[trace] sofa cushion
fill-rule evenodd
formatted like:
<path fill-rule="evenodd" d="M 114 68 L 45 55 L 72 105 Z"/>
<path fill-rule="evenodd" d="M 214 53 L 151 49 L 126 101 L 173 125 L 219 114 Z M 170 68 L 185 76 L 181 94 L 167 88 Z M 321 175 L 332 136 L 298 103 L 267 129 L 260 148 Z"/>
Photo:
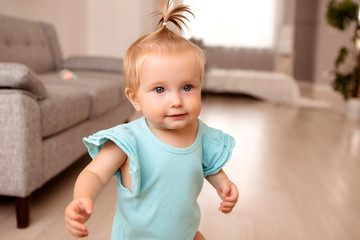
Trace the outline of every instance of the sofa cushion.
<path fill-rule="evenodd" d="M 35 22 L 2 15 L 0 15 L 0 62 L 14 62 L 21 63 L 27 66 L 37 73 L 49 72 L 55 70 L 55 66 L 48 42 L 43 30 L 42 24 Z"/>
<path fill-rule="evenodd" d="M 42 119 L 42 134 L 43 138 L 48 137 L 68 128 L 84 121 L 88 119 L 90 114 L 91 99 L 88 93 L 73 87 L 61 84 L 52 83 L 48 83 L 44 83 L 48 93 L 47 98 L 39 102 Z"/>
<path fill-rule="evenodd" d="M 42 80 L 44 84 L 57 84 L 69 87 L 78 91 L 84 92 L 88 93 L 91 98 L 91 108 L 89 116 L 90 119 L 97 117 L 106 112 L 114 108 L 122 101 L 126 98 L 124 92 L 124 84 L 122 79 L 122 75 L 113 73 L 103 72 L 79 71 L 73 72 L 78 76 L 77 80 L 62 80 L 58 74 L 44 74 L 40 75 L 40 79 Z"/>

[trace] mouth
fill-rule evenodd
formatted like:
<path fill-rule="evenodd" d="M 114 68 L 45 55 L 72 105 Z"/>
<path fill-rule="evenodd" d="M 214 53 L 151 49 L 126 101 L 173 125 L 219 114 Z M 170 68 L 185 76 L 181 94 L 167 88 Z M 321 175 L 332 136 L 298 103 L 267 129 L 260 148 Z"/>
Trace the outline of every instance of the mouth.
<path fill-rule="evenodd" d="M 173 118 L 184 118 L 189 114 L 184 113 L 186 114 L 180 114 L 166 115 L 166 117 Z"/>

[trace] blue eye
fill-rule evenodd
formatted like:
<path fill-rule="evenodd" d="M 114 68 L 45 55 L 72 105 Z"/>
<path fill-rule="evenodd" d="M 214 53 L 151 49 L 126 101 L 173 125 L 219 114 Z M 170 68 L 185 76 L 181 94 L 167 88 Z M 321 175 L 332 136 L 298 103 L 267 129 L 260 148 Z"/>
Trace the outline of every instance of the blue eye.
<path fill-rule="evenodd" d="M 163 93 L 164 92 L 164 88 L 162 87 L 157 87 L 154 89 L 156 93 Z"/>
<path fill-rule="evenodd" d="M 185 85 L 183 89 L 185 91 L 190 91 L 192 88 L 192 86 L 190 85 Z"/>

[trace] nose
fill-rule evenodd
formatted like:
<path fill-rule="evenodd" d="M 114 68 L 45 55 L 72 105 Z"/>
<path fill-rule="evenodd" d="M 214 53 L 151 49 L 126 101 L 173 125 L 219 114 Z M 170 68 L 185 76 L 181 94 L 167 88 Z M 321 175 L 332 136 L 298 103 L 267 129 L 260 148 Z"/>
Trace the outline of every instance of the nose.
<path fill-rule="evenodd" d="M 181 93 L 173 93 L 172 95 L 171 93 L 170 103 L 170 107 L 173 108 L 178 108 L 182 106 L 182 98 L 180 94 Z"/>

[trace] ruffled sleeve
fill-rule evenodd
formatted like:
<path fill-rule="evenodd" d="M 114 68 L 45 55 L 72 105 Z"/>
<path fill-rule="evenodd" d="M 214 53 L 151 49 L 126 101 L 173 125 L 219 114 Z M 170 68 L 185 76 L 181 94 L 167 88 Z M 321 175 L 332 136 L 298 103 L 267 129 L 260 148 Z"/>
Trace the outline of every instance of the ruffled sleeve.
<path fill-rule="evenodd" d="M 129 171 L 131 178 L 131 193 L 129 192 L 133 197 L 138 196 L 140 189 L 140 165 L 137 152 L 136 140 L 131 129 L 125 124 L 123 125 L 119 125 L 113 128 L 108 129 L 100 131 L 86 138 L 83 138 L 83 141 L 88 150 L 89 154 L 94 159 L 101 150 L 106 141 L 109 140 L 113 141 L 118 147 L 120 147 L 129 158 L 130 160 Z M 115 175 L 118 177 L 118 181 L 120 181 L 120 171 L 118 170 Z"/>
<path fill-rule="evenodd" d="M 212 128 L 206 126 L 204 136 L 202 140 L 203 147 L 203 151 L 202 156 L 203 157 L 202 164 L 203 168 L 204 176 L 213 175 L 219 172 L 231 157 L 232 153 L 235 143 L 235 141 L 233 137 L 229 135 L 224 133 L 220 130 Z"/>

